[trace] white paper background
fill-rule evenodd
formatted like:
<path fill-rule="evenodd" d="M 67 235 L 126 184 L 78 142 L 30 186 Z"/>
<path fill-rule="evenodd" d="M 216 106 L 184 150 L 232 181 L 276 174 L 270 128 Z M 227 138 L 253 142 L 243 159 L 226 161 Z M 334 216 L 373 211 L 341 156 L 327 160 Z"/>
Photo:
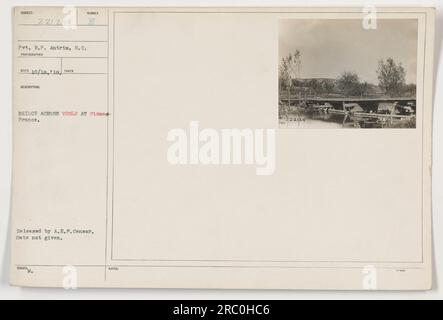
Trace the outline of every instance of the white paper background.
<path fill-rule="evenodd" d="M 9 274 L 9 239 L 10 233 L 8 229 L 10 218 L 11 145 L 11 130 L 12 126 L 11 101 L 11 70 L 12 60 L 11 7 L 19 5 L 51 5 L 55 6 L 68 5 L 111 6 L 165 6 L 169 5 L 184 6 L 228 6 L 232 5 L 243 6 L 288 6 L 292 5 L 303 6 L 361 6 L 367 4 L 389 6 L 433 6 L 437 8 L 437 13 L 435 67 L 435 88 L 442 87 L 443 77 L 439 62 L 442 56 L 441 49 L 441 41 L 443 26 L 443 4 L 439 1 L 408 1 L 404 0 L 366 1 L 351 0 L 345 1 L 258 1 L 165 1 L 113 1 L 109 0 L 97 1 L 25 1 L 3 0 L 0 5 L 0 25 L 2 44 L 0 52 L 0 89 L 0 147 L 0 257 L 0 299 L 30 299 L 34 298 L 45 299 L 91 299 L 95 298 L 124 299 L 363 299 L 367 298 L 372 299 L 394 298 L 399 299 L 443 299 L 443 294 L 441 276 L 443 269 L 443 224 L 440 212 L 443 206 L 442 148 L 439 142 L 442 136 L 439 105 L 443 102 L 443 95 L 435 89 L 434 100 L 433 163 L 433 219 L 434 241 L 434 289 L 429 292 L 342 292 L 271 291 L 225 290 L 221 291 L 213 290 L 158 290 L 146 289 L 140 290 L 118 289 L 86 289 L 71 291 L 60 289 L 15 288 L 8 285 Z"/>

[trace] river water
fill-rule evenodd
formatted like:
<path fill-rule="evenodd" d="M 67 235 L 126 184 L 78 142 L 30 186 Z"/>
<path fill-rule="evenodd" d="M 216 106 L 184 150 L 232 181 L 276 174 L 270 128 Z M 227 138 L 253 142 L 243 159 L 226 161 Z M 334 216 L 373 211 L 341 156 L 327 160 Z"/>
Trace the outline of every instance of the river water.
<path fill-rule="evenodd" d="M 279 125 L 280 128 L 298 128 L 303 129 L 307 128 L 312 129 L 329 129 L 350 128 L 354 128 L 354 123 L 348 120 L 343 122 L 345 116 L 341 115 L 315 114 L 304 114 L 297 116 L 290 116 L 288 120 L 280 120 Z"/>

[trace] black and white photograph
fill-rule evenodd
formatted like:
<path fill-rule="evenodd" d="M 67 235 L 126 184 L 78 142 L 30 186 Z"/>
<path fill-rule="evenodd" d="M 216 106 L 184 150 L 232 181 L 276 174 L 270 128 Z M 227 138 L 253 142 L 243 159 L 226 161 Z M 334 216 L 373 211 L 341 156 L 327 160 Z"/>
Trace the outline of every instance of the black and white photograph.
<path fill-rule="evenodd" d="M 279 128 L 311 128 L 315 129 L 330 128 L 416 128 L 417 41 L 418 24 L 416 19 L 378 19 L 374 25 L 359 19 L 281 19 L 279 26 Z"/>

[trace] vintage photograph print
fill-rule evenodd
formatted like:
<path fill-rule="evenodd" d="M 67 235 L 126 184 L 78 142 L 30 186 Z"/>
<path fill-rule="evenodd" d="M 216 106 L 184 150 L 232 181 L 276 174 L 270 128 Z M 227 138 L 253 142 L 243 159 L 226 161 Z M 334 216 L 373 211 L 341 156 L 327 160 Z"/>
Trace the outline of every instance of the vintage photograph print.
<path fill-rule="evenodd" d="M 360 19 L 281 19 L 279 26 L 279 128 L 310 128 L 314 129 L 331 128 L 416 128 L 416 119 L 417 50 L 418 24 L 417 19 L 378 19 L 376 23 L 368 26 Z"/>

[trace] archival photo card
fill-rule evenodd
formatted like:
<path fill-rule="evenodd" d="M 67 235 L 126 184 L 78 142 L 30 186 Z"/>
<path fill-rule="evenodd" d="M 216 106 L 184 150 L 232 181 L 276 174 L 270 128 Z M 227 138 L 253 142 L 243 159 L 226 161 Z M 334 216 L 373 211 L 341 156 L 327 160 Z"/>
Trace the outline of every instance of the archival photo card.
<path fill-rule="evenodd" d="M 429 290 L 432 286 L 432 234 L 431 211 L 433 64 L 435 12 L 432 8 L 244 8 L 30 7 L 14 9 L 13 150 L 11 254 L 11 284 L 19 286 L 58 287 L 176 288 L 364 290 Z"/>

